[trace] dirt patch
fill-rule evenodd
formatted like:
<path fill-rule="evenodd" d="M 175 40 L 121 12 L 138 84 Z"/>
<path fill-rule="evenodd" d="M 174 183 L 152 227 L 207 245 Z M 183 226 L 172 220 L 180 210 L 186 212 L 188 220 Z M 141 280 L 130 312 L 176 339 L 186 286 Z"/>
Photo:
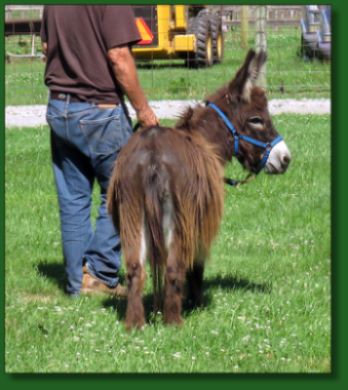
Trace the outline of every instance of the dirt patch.
<path fill-rule="evenodd" d="M 25 303 L 31 303 L 35 302 L 40 303 L 53 303 L 56 298 L 56 297 L 48 295 L 32 294 L 26 294 L 22 296 L 22 302 Z"/>
<path fill-rule="evenodd" d="M 303 115 L 307 114 L 322 115 L 331 113 L 331 103 L 329 99 L 303 99 L 299 100 L 293 99 L 275 99 L 269 101 L 269 109 L 272 115 L 291 113 Z M 46 126 L 46 121 L 45 117 L 46 109 L 46 105 L 35 105 L 31 106 L 6 106 L 5 119 L 6 127 L 29 127 Z M 202 103 L 194 100 L 164 100 L 160 101 L 151 101 L 150 103 L 157 115 L 161 119 L 177 119 L 183 111 L 189 106 L 194 106 Z M 128 105 L 132 119 L 135 117 L 134 110 Z"/>

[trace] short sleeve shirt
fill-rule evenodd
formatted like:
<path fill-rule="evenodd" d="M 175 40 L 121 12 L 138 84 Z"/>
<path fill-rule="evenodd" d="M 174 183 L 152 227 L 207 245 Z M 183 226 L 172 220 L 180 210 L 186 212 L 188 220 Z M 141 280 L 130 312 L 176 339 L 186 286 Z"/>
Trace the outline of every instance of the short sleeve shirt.
<path fill-rule="evenodd" d="M 116 103 L 120 101 L 122 93 L 107 57 L 108 50 L 115 47 L 135 44 L 141 39 L 136 25 L 133 11 L 130 6 L 104 5 L 97 6 L 69 5 L 61 5 L 57 6 L 45 6 L 44 9 L 41 30 L 41 41 L 47 43 L 47 54 L 45 76 L 45 83 L 51 91 L 69 93 L 78 96 L 81 100 L 110 103 Z"/>

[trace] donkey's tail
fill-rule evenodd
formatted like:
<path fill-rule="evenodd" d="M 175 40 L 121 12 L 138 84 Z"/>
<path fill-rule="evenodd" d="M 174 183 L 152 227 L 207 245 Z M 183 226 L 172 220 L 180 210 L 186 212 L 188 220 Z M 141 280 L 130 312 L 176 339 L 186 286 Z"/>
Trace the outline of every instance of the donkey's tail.
<path fill-rule="evenodd" d="M 165 191 L 165 181 L 156 166 L 152 165 L 151 167 L 151 171 L 147 176 L 144 183 L 145 193 L 145 221 L 149 235 L 148 234 L 149 248 L 149 255 L 153 278 L 154 302 L 155 310 L 158 310 L 160 306 L 160 300 L 163 284 L 163 274 L 166 255 L 165 239 L 163 229 L 163 199 Z"/>

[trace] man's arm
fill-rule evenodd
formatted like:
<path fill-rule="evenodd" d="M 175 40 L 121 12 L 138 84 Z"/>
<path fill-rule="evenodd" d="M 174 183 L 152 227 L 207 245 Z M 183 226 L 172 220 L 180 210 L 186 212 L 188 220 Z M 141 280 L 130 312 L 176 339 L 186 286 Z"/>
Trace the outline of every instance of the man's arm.
<path fill-rule="evenodd" d="M 43 61 L 46 61 L 47 53 L 47 42 L 42 42 L 42 49 L 43 57 Z"/>
<path fill-rule="evenodd" d="M 42 51 L 45 56 L 47 53 L 47 42 L 43 42 L 42 45 Z"/>
<path fill-rule="evenodd" d="M 110 60 L 115 76 L 136 112 L 137 118 L 141 126 L 146 127 L 155 126 L 159 123 L 155 114 L 149 105 L 139 81 L 135 63 L 131 52 L 128 46 L 123 46 L 110 49 L 108 52 L 108 59 Z"/>

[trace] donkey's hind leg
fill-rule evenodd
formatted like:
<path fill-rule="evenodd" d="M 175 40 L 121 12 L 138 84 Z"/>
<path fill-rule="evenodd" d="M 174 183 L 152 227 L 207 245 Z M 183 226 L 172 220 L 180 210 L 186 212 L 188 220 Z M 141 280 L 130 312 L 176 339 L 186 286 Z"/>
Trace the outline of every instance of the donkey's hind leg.
<path fill-rule="evenodd" d="M 193 307 L 198 307 L 202 305 L 203 301 L 203 283 L 204 265 L 204 261 L 196 261 L 194 264 L 192 269 L 188 270 L 186 277 L 187 277 L 187 297 L 189 304 Z"/>
<path fill-rule="evenodd" d="M 164 322 L 168 324 L 181 324 L 182 320 L 181 313 L 186 270 L 185 262 L 182 256 L 182 252 L 179 238 L 174 237 L 168 255 L 165 276 L 165 287 L 164 310 Z"/>
<path fill-rule="evenodd" d="M 128 297 L 126 316 L 126 328 L 129 329 L 133 327 L 140 328 L 145 324 L 144 305 L 143 306 L 142 296 L 145 280 L 145 275 L 146 243 L 144 229 L 142 228 L 139 235 L 136 240 L 135 244 L 131 247 L 125 248 L 125 258 L 127 273 Z"/>

